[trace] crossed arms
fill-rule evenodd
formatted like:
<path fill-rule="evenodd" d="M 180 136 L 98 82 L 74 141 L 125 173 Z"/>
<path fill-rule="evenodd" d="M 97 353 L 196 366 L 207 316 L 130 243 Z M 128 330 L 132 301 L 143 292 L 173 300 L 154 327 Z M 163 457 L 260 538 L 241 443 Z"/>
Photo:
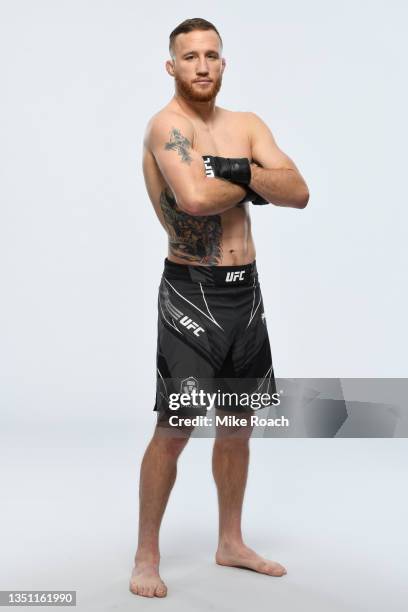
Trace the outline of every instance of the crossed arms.
<path fill-rule="evenodd" d="M 169 112 L 153 118 L 147 127 L 145 144 L 153 154 L 163 176 L 173 193 L 180 209 L 193 216 L 215 215 L 232 208 L 246 196 L 246 190 L 243 186 L 215 177 L 210 180 L 206 177 L 202 156 L 192 148 L 194 133 L 192 122 L 178 113 Z M 252 158 L 257 163 L 251 163 L 251 189 L 273 204 L 304 209 L 307 203 L 309 195 L 307 186 L 292 160 L 279 149 L 268 127 L 254 113 L 246 113 L 251 141 Z"/>

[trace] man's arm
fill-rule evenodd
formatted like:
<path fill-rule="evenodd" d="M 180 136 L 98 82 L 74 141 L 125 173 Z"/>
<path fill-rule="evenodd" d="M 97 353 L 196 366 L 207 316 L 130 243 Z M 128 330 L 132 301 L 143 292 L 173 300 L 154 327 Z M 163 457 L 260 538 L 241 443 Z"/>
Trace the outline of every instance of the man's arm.
<path fill-rule="evenodd" d="M 303 208 L 307 205 L 309 198 L 309 190 L 302 176 L 292 160 L 278 147 L 268 126 L 254 113 L 248 113 L 251 143 L 252 158 L 255 163 L 251 163 L 251 178 L 250 188 L 263 197 L 269 202 L 277 205 L 298 208 Z"/>
<path fill-rule="evenodd" d="M 145 141 L 146 146 L 150 149 L 165 179 L 173 193 L 180 209 L 193 216 L 199 216 L 219 214 L 235 206 L 246 194 L 246 188 L 218 178 L 207 179 L 202 156 L 192 149 L 193 127 L 189 120 L 176 113 L 168 113 L 154 117 L 148 126 Z"/>

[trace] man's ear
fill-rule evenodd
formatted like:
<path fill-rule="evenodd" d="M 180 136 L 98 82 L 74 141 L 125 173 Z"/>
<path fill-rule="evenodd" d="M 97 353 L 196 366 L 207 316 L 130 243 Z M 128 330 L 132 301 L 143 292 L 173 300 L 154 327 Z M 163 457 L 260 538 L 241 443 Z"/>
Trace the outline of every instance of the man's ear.
<path fill-rule="evenodd" d="M 174 60 L 171 59 L 166 61 L 165 66 L 166 70 L 170 76 L 174 77 Z"/>
<path fill-rule="evenodd" d="M 226 62 L 225 58 L 222 58 L 222 73 L 221 71 L 222 75 L 224 71 L 226 66 Z"/>

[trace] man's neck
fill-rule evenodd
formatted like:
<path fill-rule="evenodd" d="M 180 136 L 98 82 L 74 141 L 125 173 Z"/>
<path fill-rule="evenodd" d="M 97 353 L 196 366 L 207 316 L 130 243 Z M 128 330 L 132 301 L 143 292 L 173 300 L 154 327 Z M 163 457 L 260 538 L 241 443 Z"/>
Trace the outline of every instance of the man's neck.
<path fill-rule="evenodd" d="M 176 93 L 173 98 L 175 102 L 181 109 L 185 113 L 192 118 L 197 118 L 201 119 L 205 123 L 207 123 L 214 119 L 216 113 L 215 98 L 208 102 L 195 102 L 187 99 L 180 95 L 181 94 Z"/>

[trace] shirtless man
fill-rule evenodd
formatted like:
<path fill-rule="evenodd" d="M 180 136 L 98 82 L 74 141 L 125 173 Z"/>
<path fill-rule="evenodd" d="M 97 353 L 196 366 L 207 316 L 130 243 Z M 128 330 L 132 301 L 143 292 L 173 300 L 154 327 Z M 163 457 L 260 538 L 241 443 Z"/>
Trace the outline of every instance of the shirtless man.
<path fill-rule="evenodd" d="M 165 597 L 168 589 L 159 574 L 159 530 L 167 502 L 176 477 L 177 460 L 189 436 L 162 435 L 159 424 L 166 419 L 168 394 L 166 381 L 204 377 L 230 376 L 242 380 L 273 375 L 272 361 L 255 261 L 255 248 L 251 230 L 249 207 L 253 204 L 270 204 L 304 209 L 309 198 L 307 185 L 292 160 L 279 149 L 269 129 L 258 116 L 250 112 L 233 112 L 214 105 L 225 67 L 220 34 L 212 24 L 202 19 L 188 19 L 170 34 L 170 58 L 166 63 L 166 70 L 175 81 L 175 94 L 171 101 L 150 120 L 145 136 L 143 166 L 147 191 L 159 220 L 168 235 L 168 252 L 159 291 L 157 368 L 158 388 L 155 408 L 159 421 L 142 460 L 140 479 L 139 540 L 129 588 L 134 594 L 150 597 Z M 279 563 L 263 558 L 245 544 L 241 530 L 241 514 L 249 460 L 249 434 L 237 438 L 225 436 L 215 437 L 212 466 L 218 494 L 219 514 L 219 540 L 215 558 L 217 564 L 247 568 L 273 576 L 286 575 L 286 569 Z"/>

